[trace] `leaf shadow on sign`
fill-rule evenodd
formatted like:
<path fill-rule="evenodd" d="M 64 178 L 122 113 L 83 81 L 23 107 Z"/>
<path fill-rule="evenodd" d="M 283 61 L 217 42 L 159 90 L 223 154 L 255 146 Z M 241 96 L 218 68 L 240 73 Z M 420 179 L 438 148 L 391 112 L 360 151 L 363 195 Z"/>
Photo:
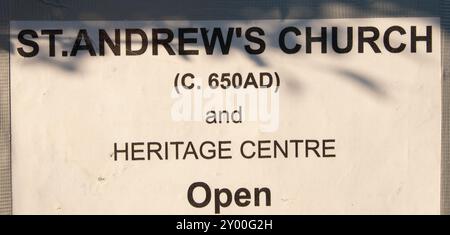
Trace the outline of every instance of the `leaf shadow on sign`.
<path fill-rule="evenodd" d="M 13 1 L 3 1 L 2 8 L 6 4 L 11 20 L 47 20 L 52 21 L 67 20 L 103 20 L 107 21 L 114 20 L 120 21 L 127 20 L 139 21 L 152 20 L 181 20 L 185 21 L 206 20 L 247 20 L 270 19 L 305 19 L 344 18 L 389 17 L 440 17 L 441 1 L 437 0 L 424 1 L 414 0 L 387 0 L 383 1 L 369 0 L 342 0 L 338 1 L 324 0 L 311 1 L 307 0 L 292 0 L 268 1 L 218 0 L 214 1 L 202 0 L 184 1 L 164 0 L 144 1 L 146 0 L 126 1 L 112 0 L 114 1 L 100 0 L 94 2 L 87 0 L 74 1 L 64 0 L 17 0 Z M 340 71 L 340 74 L 346 76 L 349 82 L 358 84 L 360 88 L 368 91 L 379 97 L 386 97 L 387 93 L 376 80 L 358 72 L 349 70 L 350 71 Z M 71 72 L 77 72 L 79 65 L 75 62 L 56 61 L 47 57 L 43 57 L 41 62 L 50 64 Z M 291 92 L 298 93 L 302 85 L 302 81 L 296 76 L 285 76 Z M 268 67 L 268 62 L 259 56 L 249 55 L 246 57 L 260 67 Z M 277 41 L 266 42 L 267 50 L 278 47 Z M 11 43 L 1 43 L 1 50 L 8 50 L 12 47 Z M 2 35 L 2 41 L 9 41 L 9 35 Z M 448 28 L 443 28 L 442 33 L 448 36 Z M 34 9 L 31 11 L 16 6 L 27 5 L 26 9 Z M 190 56 L 181 56 L 184 60 L 189 60 Z M 224 27 L 226 27 L 226 21 L 224 21 Z"/>
<path fill-rule="evenodd" d="M 374 82 L 374 79 L 370 79 L 370 78 L 357 72 L 343 69 L 335 71 L 341 75 L 345 75 L 342 77 L 349 79 L 354 82 L 358 85 L 363 87 L 364 88 L 365 88 L 370 92 L 380 98 L 387 98 L 387 96 L 386 91 L 382 88 L 380 84 L 376 82 Z"/>

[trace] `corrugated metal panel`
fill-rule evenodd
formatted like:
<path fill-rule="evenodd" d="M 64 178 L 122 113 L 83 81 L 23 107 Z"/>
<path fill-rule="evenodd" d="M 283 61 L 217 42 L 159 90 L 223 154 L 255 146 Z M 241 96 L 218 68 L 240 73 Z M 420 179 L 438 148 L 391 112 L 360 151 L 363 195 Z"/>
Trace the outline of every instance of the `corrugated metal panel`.
<path fill-rule="evenodd" d="M 449 1 L 442 0 L 440 5 L 441 13 L 442 41 L 442 71 L 443 75 L 442 82 L 442 140 L 441 181 L 441 214 L 450 214 L 450 107 L 450 72 L 449 70 L 450 62 L 450 2 Z"/>
<path fill-rule="evenodd" d="M 0 214 L 12 214 L 12 199 L 11 176 L 11 161 L 10 120 L 10 105 L 9 82 L 9 24 L 8 20 L 9 16 L 7 1 L 0 2 Z"/>

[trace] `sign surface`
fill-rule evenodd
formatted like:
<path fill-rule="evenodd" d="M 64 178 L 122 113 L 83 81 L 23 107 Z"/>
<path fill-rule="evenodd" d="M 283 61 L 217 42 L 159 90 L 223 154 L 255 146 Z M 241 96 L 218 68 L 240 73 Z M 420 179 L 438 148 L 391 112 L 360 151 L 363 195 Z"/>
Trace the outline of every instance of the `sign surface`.
<path fill-rule="evenodd" d="M 438 214 L 440 206 L 441 96 L 441 58 L 439 18 L 371 18 L 365 19 L 218 21 L 74 21 L 69 22 L 11 21 L 11 90 L 13 209 L 16 214 L 43 213 L 84 214 L 115 213 L 149 214 L 330 214 L 379 214 Z"/>

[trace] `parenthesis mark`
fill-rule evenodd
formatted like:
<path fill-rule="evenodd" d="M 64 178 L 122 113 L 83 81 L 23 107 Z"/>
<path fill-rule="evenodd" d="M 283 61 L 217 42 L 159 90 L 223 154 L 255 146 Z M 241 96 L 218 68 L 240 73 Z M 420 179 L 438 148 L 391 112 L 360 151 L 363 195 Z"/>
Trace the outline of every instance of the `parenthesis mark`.
<path fill-rule="evenodd" d="M 274 72 L 274 73 L 276 77 L 277 86 L 276 87 L 275 93 L 277 93 L 279 89 L 280 85 L 280 80 L 279 76 L 277 72 Z"/>
<path fill-rule="evenodd" d="M 178 87 L 178 83 L 179 73 L 177 73 L 174 81 L 174 87 L 178 95 L 179 94 L 180 94 Z"/>

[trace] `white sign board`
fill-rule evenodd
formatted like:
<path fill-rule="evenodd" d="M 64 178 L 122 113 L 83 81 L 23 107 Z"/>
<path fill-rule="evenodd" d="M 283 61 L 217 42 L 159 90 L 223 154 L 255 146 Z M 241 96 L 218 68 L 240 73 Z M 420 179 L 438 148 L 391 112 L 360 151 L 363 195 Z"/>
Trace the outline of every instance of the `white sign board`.
<path fill-rule="evenodd" d="M 365 19 L 218 21 L 73 21 L 69 22 L 11 21 L 11 108 L 12 132 L 13 209 L 16 214 L 42 213 L 47 214 L 275 214 L 438 214 L 440 206 L 441 81 L 440 28 L 438 18 L 373 18 Z"/>

